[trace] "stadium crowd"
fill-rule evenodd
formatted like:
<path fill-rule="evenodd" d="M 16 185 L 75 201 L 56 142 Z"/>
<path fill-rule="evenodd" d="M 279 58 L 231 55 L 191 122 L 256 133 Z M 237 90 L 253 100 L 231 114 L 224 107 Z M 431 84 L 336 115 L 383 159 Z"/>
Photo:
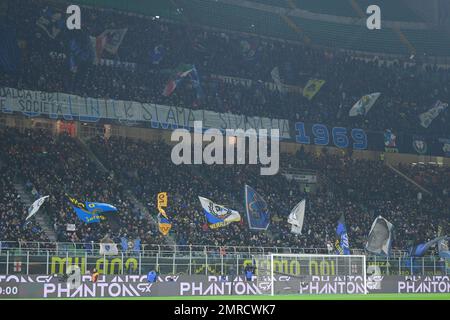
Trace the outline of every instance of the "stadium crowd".
<path fill-rule="evenodd" d="M 306 154 L 296 157 L 281 154 L 282 170 L 311 168 L 327 178 L 314 193 L 302 190 L 296 181 L 287 179 L 284 175 L 260 176 L 258 166 L 250 165 L 228 166 L 175 166 L 170 159 L 170 147 L 162 141 L 148 142 L 121 137 L 104 138 L 99 136 L 88 141 L 86 149 L 75 139 L 65 134 L 55 137 L 50 132 L 40 129 L 20 131 L 11 127 L 1 130 L 2 171 L 6 173 L 2 178 L 2 186 L 6 192 L 2 201 L 2 216 L 2 226 L 6 226 L 6 239 L 45 240 L 44 235 L 32 227 L 16 232 L 12 228 L 23 226 L 27 212 L 14 190 L 13 181 L 23 182 L 29 193 L 35 197 L 51 195 L 44 211 L 53 219 L 58 241 L 72 242 L 98 242 L 108 234 L 117 244 L 123 236 L 132 239 L 140 238 L 142 244 L 165 243 L 164 239 L 131 197 L 128 190 L 149 209 L 150 214 L 156 215 L 156 193 L 164 191 L 168 192 L 169 198 L 168 214 L 173 224 L 171 234 L 180 245 L 248 246 L 322 248 L 335 240 L 336 221 L 344 214 L 352 248 L 363 248 L 373 219 L 380 214 L 394 224 L 396 237 L 393 248 L 405 249 L 412 243 L 422 242 L 435 238 L 439 225 L 445 224 L 448 213 L 448 199 L 425 195 L 418 200 L 418 189 L 394 173 L 380 162 L 352 158 L 347 155 L 334 155 L 324 151 L 319 154 Z M 245 183 L 251 186 L 267 201 L 271 215 L 271 224 L 267 231 L 254 232 L 249 229 L 243 204 Z M 110 203 L 116 206 L 120 212 L 108 216 L 108 223 L 86 224 L 78 219 L 65 198 L 66 193 L 82 201 L 94 201 Z M 208 228 L 198 197 L 203 196 L 241 212 L 242 221 L 216 230 Z M 303 234 L 298 236 L 290 232 L 287 216 L 298 201 L 307 198 L 307 206 Z M 89 155 L 90 149 L 106 168 L 105 172 Z M 420 173 L 431 181 L 435 170 Z M 67 224 L 76 224 L 76 232 L 67 230 Z"/>
<path fill-rule="evenodd" d="M 14 173 L 6 165 L 3 161 L 3 159 L 0 159 L 0 190 L 2 190 L 0 197 L 0 233 L 2 241 L 15 241 L 19 242 L 30 241 L 39 241 L 44 242 L 48 241 L 48 237 L 42 231 L 39 225 L 33 221 L 29 221 L 29 223 L 25 225 L 24 221 L 28 213 L 25 204 L 21 201 L 20 196 L 15 189 L 14 184 Z"/>
<path fill-rule="evenodd" d="M 399 169 L 410 177 L 416 182 L 426 188 L 435 195 L 444 199 L 448 199 L 450 196 L 450 171 L 448 167 L 441 166 L 435 165 L 418 164 L 412 165 L 413 164 L 406 165 L 401 163 Z"/>
<path fill-rule="evenodd" d="M 108 172 L 104 172 L 81 151 L 82 147 L 79 142 L 65 134 L 55 137 L 48 131 L 40 129 L 20 131 L 12 128 L 7 128 L 1 131 L 1 145 L 4 162 L 8 172 L 13 172 L 19 182 L 23 182 L 27 190 L 36 199 L 45 195 L 51 195 L 45 207 L 46 211 L 53 221 L 53 227 L 59 242 L 79 242 L 88 243 L 92 241 L 98 242 L 107 235 L 115 236 L 115 240 L 122 236 L 128 236 L 133 235 L 133 239 L 140 237 L 142 241 L 150 237 L 153 229 L 133 204 L 122 185 L 112 182 L 115 178 Z M 65 195 L 73 196 L 80 201 L 92 201 L 112 203 L 120 210 L 117 218 L 113 213 L 108 216 L 109 224 L 87 224 L 80 221 L 74 213 Z M 14 225 L 18 228 L 22 225 L 27 214 L 23 209 L 24 204 L 16 200 L 8 204 L 18 212 L 24 212 L 24 215 L 16 215 L 16 219 L 20 219 L 21 224 L 14 220 Z M 77 231 L 68 231 L 67 224 L 75 224 Z M 2 219 L 2 223 L 13 223 L 6 219 Z M 157 240 L 154 235 L 151 240 Z M 28 240 L 36 239 L 32 236 Z M 14 240 L 18 237 L 13 235 Z"/>
<path fill-rule="evenodd" d="M 408 59 L 389 63 L 377 59 L 368 61 L 356 58 L 349 54 L 266 39 L 256 36 L 246 36 L 171 23 L 157 19 L 143 18 L 106 9 L 83 8 L 83 30 L 70 31 L 60 26 L 64 21 L 51 17 L 57 10 L 44 0 L 25 0 L 30 4 L 26 6 L 9 0 L 8 16 L 11 21 L 3 22 L 5 30 L 17 30 L 17 39 L 21 41 L 21 62 L 15 71 L 0 76 L 0 85 L 53 92 L 64 92 L 86 96 L 146 102 L 258 116 L 290 119 L 346 126 L 357 126 L 369 130 L 382 131 L 389 127 L 401 132 L 448 134 L 449 110 L 444 110 L 428 129 L 419 126 L 418 115 L 427 110 L 439 99 L 445 102 L 449 101 L 449 70 L 436 66 L 423 65 L 419 61 L 411 63 Z M 99 36 L 105 29 L 128 29 L 115 56 L 104 50 L 103 57 L 120 63 L 113 65 L 93 64 L 90 36 Z M 264 87 L 263 82 L 273 82 L 271 71 L 278 66 L 282 83 L 303 87 L 312 78 L 326 80 L 325 85 L 311 101 L 298 92 L 282 92 Z M 203 94 L 197 94 L 189 80 L 182 82 L 171 96 L 162 96 L 163 89 L 177 67 L 182 64 L 196 65 L 199 74 Z M 361 96 L 374 92 L 382 92 L 381 98 L 366 117 L 348 117 L 348 111 Z M 251 85 L 241 81 L 225 81 L 216 76 L 226 76 L 251 80 Z M 36 23 L 42 16 L 51 21 L 46 29 Z M 56 33 L 53 39 L 46 34 L 50 30 Z M 155 49 L 159 52 L 155 59 Z M 133 65 L 123 65 L 126 61 Z"/>
<path fill-rule="evenodd" d="M 345 214 L 351 247 L 362 248 L 373 220 L 380 213 L 396 226 L 395 248 L 405 249 L 408 241 L 419 242 L 434 238 L 438 226 L 449 212 L 446 199 L 425 196 L 419 200 L 416 189 L 385 167 L 381 162 L 355 159 L 349 156 L 303 154 L 297 159 L 282 156 L 285 165 L 295 168 L 310 168 L 325 175 L 333 183 L 322 186 L 316 194 L 306 192 L 280 174 L 272 177 L 260 177 L 255 166 L 174 166 L 170 160 L 170 149 L 162 141 L 151 143 L 116 137 L 107 140 L 101 137 L 90 140 L 87 145 L 106 167 L 106 172 L 89 157 L 88 150 L 75 139 L 67 135 L 54 136 L 45 130 L 20 130 L 8 128 L 1 130 L 2 170 L 15 172 L 1 177 L 2 191 L 0 229 L 5 239 L 46 240 L 38 228 L 17 229 L 27 215 L 23 203 L 18 200 L 12 185 L 14 179 L 21 179 L 34 196 L 51 195 L 45 209 L 51 218 L 59 241 L 85 242 L 98 241 L 108 234 L 118 243 L 121 237 L 140 238 L 143 244 L 161 243 L 165 240 L 133 200 L 128 190 L 155 215 L 156 193 L 167 190 L 169 197 L 168 215 L 173 219 L 172 234 L 180 244 L 322 247 L 335 240 L 336 221 Z M 345 53 L 218 31 L 214 31 L 128 15 L 109 10 L 84 9 L 84 25 L 82 31 L 70 31 L 60 27 L 61 21 L 55 18 L 49 30 L 60 30 L 53 40 L 35 21 L 49 13 L 50 4 L 43 0 L 8 1 L 8 18 L 1 22 L 3 30 L 16 30 L 20 46 L 20 62 L 14 71 L 0 74 L 0 86 L 54 92 L 74 93 L 81 96 L 138 101 L 241 114 L 282 118 L 364 128 L 379 131 L 390 127 L 402 132 L 449 134 L 449 110 L 443 111 L 428 129 L 420 127 L 417 117 L 437 100 L 449 101 L 449 70 L 403 61 L 388 63 L 376 60 L 366 61 Z M 244 220 L 214 231 L 208 228 L 197 197 L 202 196 L 245 213 L 242 203 L 244 184 L 250 185 L 264 197 L 272 214 L 271 226 L 267 232 L 251 232 Z M 79 199 L 110 203 L 118 207 L 119 213 L 108 218 L 108 223 L 85 224 L 77 219 L 65 198 L 66 193 Z M 116 55 L 103 54 L 105 59 L 132 63 L 109 65 L 92 63 L 89 36 L 99 36 L 105 29 L 128 29 Z M 265 87 L 264 82 L 273 82 L 271 73 L 274 67 L 279 68 L 282 81 L 286 84 L 302 87 L 312 78 L 326 80 L 325 85 L 311 101 L 298 92 L 282 92 Z M 194 64 L 200 74 L 202 94 L 198 95 L 189 81 L 182 82 L 171 96 L 161 95 L 174 70 L 181 64 Z M 439 184 L 441 194 L 448 197 L 448 170 L 408 168 L 404 171 L 433 189 Z M 291 233 L 286 218 L 293 206 L 304 197 L 308 202 L 303 236 L 299 237 Z M 381 92 L 382 96 L 367 117 L 348 118 L 348 110 L 363 94 Z M 226 76 L 252 80 L 251 86 L 244 81 L 224 81 L 216 76 Z M 163 53 L 156 61 L 153 55 L 156 46 L 164 47 Z M 76 231 L 67 231 L 67 224 L 76 224 Z"/>
<path fill-rule="evenodd" d="M 117 173 L 124 183 L 130 183 L 141 200 L 153 199 L 158 192 L 167 191 L 170 197 L 169 210 L 174 222 L 174 234 L 179 244 L 250 245 L 271 246 L 317 247 L 324 248 L 327 242 L 334 241 L 336 222 L 343 213 L 349 228 L 349 236 L 356 247 L 362 248 L 375 216 L 382 215 L 396 226 L 397 239 L 395 244 L 396 248 L 406 248 L 409 242 L 422 242 L 434 238 L 438 225 L 444 223 L 448 210 L 446 203 L 440 199 L 425 197 L 418 203 L 417 196 L 418 190 L 404 179 L 395 174 L 381 162 L 357 159 L 325 153 L 320 155 L 304 154 L 302 160 L 281 154 L 284 167 L 297 168 L 311 168 L 326 175 L 331 184 L 321 184 L 319 191 L 312 194 L 300 189 L 296 181 L 288 179 L 281 174 L 273 176 L 260 176 L 257 167 L 249 165 L 231 166 L 176 166 L 170 160 L 170 147 L 161 141 L 151 143 L 120 137 L 106 139 L 99 137 L 91 140 L 89 144 L 94 151 L 110 169 Z M 251 185 L 265 198 L 272 214 L 271 225 L 267 232 L 251 232 L 246 223 L 235 224 L 216 230 L 208 229 L 198 198 L 202 196 L 238 210 L 244 217 L 243 194 L 245 184 Z M 303 198 L 309 199 L 305 221 L 304 237 L 299 237 L 291 233 L 287 217 L 294 206 Z M 154 203 L 147 204 L 154 207 Z"/>

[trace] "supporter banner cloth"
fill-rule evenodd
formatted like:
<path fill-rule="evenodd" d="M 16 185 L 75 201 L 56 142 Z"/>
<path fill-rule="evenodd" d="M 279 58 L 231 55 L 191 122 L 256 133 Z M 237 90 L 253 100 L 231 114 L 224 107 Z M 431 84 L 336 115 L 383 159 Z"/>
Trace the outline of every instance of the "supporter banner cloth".
<path fill-rule="evenodd" d="M 303 200 L 297 204 L 293 209 L 290 214 L 288 218 L 288 223 L 292 224 L 291 225 L 291 232 L 292 232 L 296 234 L 301 234 L 304 219 L 305 209 L 306 200 Z"/>
<path fill-rule="evenodd" d="M 217 204 L 206 198 L 198 196 L 200 201 L 206 218 L 210 228 L 213 229 L 223 227 L 233 222 L 237 222 L 241 221 L 241 217 L 239 213 L 235 210 L 229 209 L 222 205 Z"/>
<path fill-rule="evenodd" d="M 49 196 L 44 196 L 33 202 L 33 204 L 29 207 L 28 211 L 28 215 L 25 220 L 27 220 L 31 218 L 32 216 L 36 214 L 47 198 L 49 198 Z"/>
<path fill-rule="evenodd" d="M 390 254 L 391 244 L 393 237 L 393 225 L 387 220 L 381 216 L 378 216 L 374 221 L 372 225 L 368 236 L 368 240 L 366 244 L 366 250 L 370 252 L 375 254 L 389 256 Z"/>
<path fill-rule="evenodd" d="M 253 230 L 267 230 L 270 223 L 270 213 L 266 201 L 250 186 L 246 185 L 245 188 L 246 212 L 249 225 L 249 228 Z"/>
<path fill-rule="evenodd" d="M 364 96 L 353 105 L 349 112 L 349 116 L 353 117 L 356 116 L 365 116 L 373 106 L 379 97 L 380 97 L 381 93 L 373 93 Z"/>
<path fill-rule="evenodd" d="M 193 128 L 194 121 L 203 121 L 203 128 L 215 128 L 223 130 L 230 129 L 269 129 L 279 129 L 281 138 L 290 139 L 289 121 L 285 119 L 275 119 L 215 112 L 203 110 L 194 110 L 186 108 L 138 102 L 84 97 L 61 93 L 51 93 L 27 90 L 21 90 L 10 88 L 0 88 L 0 109 L 4 113 L 20 112 L 29 117 L 35 117 L 45 115 L 52 119 L 78 120 L 84 122 L 96 122 L 109 119 L 122 121 L 139 122 L 149 123 L 152 128 L 172 129 L 181 128 Z"/>

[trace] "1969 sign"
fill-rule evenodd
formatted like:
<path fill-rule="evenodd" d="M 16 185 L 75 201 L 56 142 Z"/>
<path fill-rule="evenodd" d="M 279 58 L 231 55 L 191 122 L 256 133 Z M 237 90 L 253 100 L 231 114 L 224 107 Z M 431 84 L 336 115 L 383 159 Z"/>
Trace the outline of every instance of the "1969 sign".
<path fill-rule="evenodd" d="M 296 136 L 296 142 L 303 144 L 313 144 L 323 146 L 330 145 L 330 141 L 332 139 L 334 146 L 341 148 L 348 148 L 352 143 L 352 148 L 356 150 L 366 150 L 368 145 L 367 136 L 364 130 L 355 128 L 348 131 L 348 129 L 343 127 L 333 127 L 331 130 L 331 139 L 329 130 L 324 124 L 313 124 L 307 131 L 304 122 L 298 122 L 295 124 Z"/>

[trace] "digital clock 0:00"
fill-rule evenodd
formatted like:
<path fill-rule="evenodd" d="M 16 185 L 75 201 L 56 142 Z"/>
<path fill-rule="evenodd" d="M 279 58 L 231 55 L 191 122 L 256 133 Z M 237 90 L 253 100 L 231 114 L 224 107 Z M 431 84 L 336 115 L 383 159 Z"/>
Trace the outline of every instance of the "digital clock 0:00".
<path fill-rule="evenodd" d="M 0 287 L 0 295 L 17 295 L 18 293 L 18 287 Z"/>

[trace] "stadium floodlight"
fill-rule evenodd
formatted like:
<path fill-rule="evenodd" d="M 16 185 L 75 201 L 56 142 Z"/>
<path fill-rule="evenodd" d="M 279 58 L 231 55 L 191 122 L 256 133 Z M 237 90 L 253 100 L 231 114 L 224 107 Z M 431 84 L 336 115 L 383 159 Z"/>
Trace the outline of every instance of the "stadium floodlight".
<path fill-rule="evenodd" d="M 269 288 L 271 296 L 278 295 L 303 294 L 367 294 L 366 255 L 340 255 L 318 254 L 271 254 L 269 255 L 256 256 L 252 258 L 256 266 L 258 286 Z"/>

